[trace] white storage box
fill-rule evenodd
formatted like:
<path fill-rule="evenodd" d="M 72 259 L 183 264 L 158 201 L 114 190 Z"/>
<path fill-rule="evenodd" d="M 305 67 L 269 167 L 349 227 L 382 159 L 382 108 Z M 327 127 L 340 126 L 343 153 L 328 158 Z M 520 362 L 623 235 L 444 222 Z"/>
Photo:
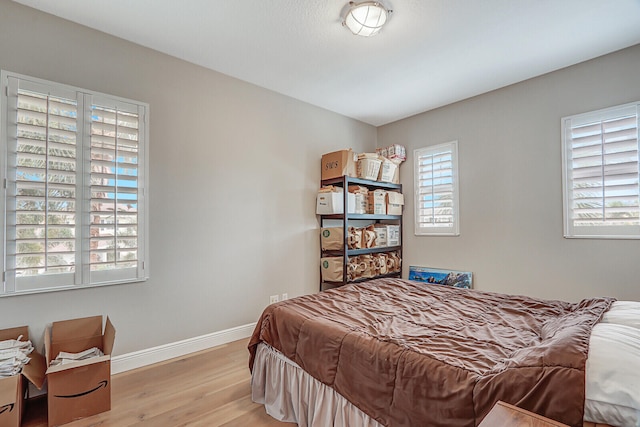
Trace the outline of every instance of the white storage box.
<path fill-rule="evenodd" d="M 383 224 L 375 224 L 374 226 L 374 230 L 376 234 L 376 247 L 382 247 L 387 246 L 387 226 Z"/>
<path fill-rule="evenodd" d="M 390 160 L 385 158 L 382 162 L 380 169 L 378 180 L 384 182 L 394 182 L 394 178 L 398 169 L 398 165 Z"/>
<path fill-rule="evenodd" d="M 367 213 L 368 203 L 368 195 L 361 193 L 349 193 L 354 195 L 355 207 L 354 213 L 359 214 L 365 214 Z"/>
<path fill-rule="evenodd" d="M 398 225 L 387 225 L 387 246 L 399 246 L 400 244 L 401 239 L 400 232 L 400 226 Z"/>
<path fill-rule="evenodd" d="M 387 215 L 402 215 L 402 213 L 404 202 L 404 198 L 402 193 L 391 191 L 387 192 Z"/>
<path fill-rule="evenodd" d="M 386 215 L 387 213 L 386 209 L 387 207 L 386 195 L 387 191 L 378 189 L 372 192 L 369 192 L 369 213 L 379 215 Z"/>
<path fill-rule="evenodd" d="M 342 192 L 319 192 L 317 195 L 316 213 L 321 215 L 340 214 L 344 214 L 344 201 Z M 355 194 L 351 193 L 347 193 L 348 201 L 348 213 L 355 213 L 356 203 Z"/>
<path fill-rule="evenodd" d="M 359 178 L 376 181 L 378 178 L 379 173 L 382 162 L 377 154 L 362 153 L 359 157 L 357 164 L 357 174 Z"/>

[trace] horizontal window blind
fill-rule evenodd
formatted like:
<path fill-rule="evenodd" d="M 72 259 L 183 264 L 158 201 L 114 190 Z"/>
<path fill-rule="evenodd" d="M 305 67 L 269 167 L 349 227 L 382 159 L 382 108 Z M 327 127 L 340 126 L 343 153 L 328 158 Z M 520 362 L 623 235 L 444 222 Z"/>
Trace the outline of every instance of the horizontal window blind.
<path fill-rule="evenodd" d="M 147 105 L 3 71 L 2 82 L 6 87 L 3 102 L 3 177 L 7 183 L 3 207 L 7 219 L 2 230 L 4 243 L 4 280 L 0 295 L 42 291 L 144 280 L 148 276 L 146 252 L 147 227 L 145 155 Z"/>
<path fill-rule="evenodd" d="M 458 229 L 457 160 L 457 141 L 430 147 L 414 151 L 415 163 L 415 235 L 425 234 L 458 235 Z"/>
<path fill-rule="evenodd" d="M 563 119 L 563 152 L 565 237 L 617 237 L 636 238 L 640 237 L 640 200 L 638 142 L 638 105 L 632 104 L 571 117 Z"/>

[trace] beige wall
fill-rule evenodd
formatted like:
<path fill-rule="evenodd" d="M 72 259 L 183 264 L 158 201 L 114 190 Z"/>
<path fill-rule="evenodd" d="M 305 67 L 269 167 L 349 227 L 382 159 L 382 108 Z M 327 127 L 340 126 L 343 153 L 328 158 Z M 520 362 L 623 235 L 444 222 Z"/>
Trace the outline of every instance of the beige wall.
<path fill-rule="evenodd" d="M 11 71 L 150 103 L 150 229 L 151 279 L 144 283 L 25 296 L 0 298 L 0 328 L 28 324 L 37 338 L 45 325 L 51 321 L 98 314 L 109 314 L 118 331 L 114 354 L 126 353 L 255 322 L 272 294 L 288 293 L 290 297 L 316 291 L 319 279 L 319 253 L 314 199 L 320 178 L 320 158 L 323 153 L 350 146 L 359 151 L 371 151 L 375 146 L 376 128 L 72 23 L 33 10 L 6 0 L 0 0 L 0 68 Z"/>
<path fill-rule="evenodd" d="M 478 289 L 570 300 L 591 296 L 608 295 L 622 299 L 640 300 L 640 240 L 596 240 L 564 239 L 562 225 L 561 154 L 561 117 L 640 100 L 640 45 L 637 46 L 381 127 L 377 130 L 379 147 L 397 143 L 407 146 L 409 157 L 401 169 L 401 178 L 408 201 L 405 212 L 404 255 L 405 276 L 410 264 L 473 271 L 474 285 Z M 460 196 L 460 237 L 416 237 L 413 233 L 413 149 L 451 141 L 459 140 Z"/>

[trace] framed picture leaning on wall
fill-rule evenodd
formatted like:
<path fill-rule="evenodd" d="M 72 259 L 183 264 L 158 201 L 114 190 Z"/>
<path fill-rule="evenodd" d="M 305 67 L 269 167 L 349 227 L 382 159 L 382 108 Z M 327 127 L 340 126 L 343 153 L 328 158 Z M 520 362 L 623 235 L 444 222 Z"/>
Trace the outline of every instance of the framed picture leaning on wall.
<path fill-rule="evenodd" d="M 438 284 L 468 289 L 472 288 L 472 272 L 467 272 L 416 266 L 410 266 L 409 275 L 408 279 L 414 281 L 428 283 Z"/>

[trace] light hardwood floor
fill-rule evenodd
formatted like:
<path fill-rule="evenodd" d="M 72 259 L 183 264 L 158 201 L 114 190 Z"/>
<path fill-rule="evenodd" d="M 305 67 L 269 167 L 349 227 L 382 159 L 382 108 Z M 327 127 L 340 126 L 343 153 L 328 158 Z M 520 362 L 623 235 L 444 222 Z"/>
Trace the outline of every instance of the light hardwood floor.
<path fill-rule="evenodd" d="M 112 381 L 112 411 L 66 424 L 70 427 L 109 426 L 151 426 L 155 427 L 200 426 L 294 426 L 294 424 L 279 422 L 267 415 L 263 406 L 252 402 L 250 396 L 250 374 L 248 368 L 247 340 L 240 340 L 208 350 L 113 376 Z M 28 401 L 23 427 L 47 427 L 46 399 L 39 398 Z"/>

